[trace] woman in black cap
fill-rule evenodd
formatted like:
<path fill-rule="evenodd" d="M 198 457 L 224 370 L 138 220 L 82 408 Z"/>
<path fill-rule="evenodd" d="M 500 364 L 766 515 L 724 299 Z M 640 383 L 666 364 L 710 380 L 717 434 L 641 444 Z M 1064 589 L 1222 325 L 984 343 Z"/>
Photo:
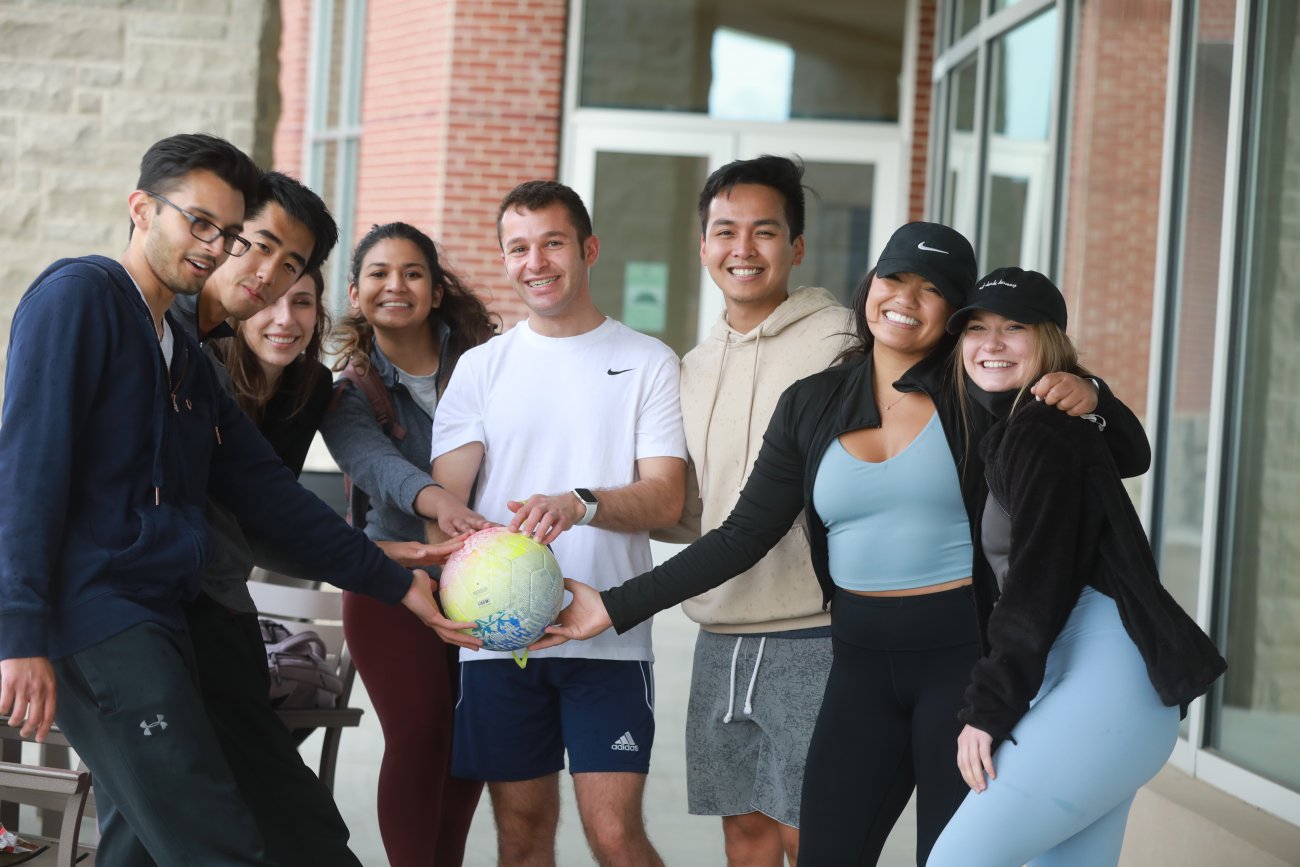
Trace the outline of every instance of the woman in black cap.
<path fill-rule="evenodd" d="M 781 397 L 739 502 L 725 523 L 655 570 L 602 593 L 570 581 L 575 600 L 550 630 L 558 639 L 587 638 L 612 625 L 623 632 L 659 611 L 721 584 L 752 566 L 804 515 L 812 562 L 832 614 L 833 662 L 808 754 L 801 805 L 799 864 L 803 867 L 873 865 L 914 788 L 918 791 L 917 861 L 920 865 L 967 790 L 951 759 L 963 686 L 981 651 L 977 613 L 991 608 L 991 598 L 978 599 L 972 589 L 972 565 L 984 561 L 973 552 L 970 518 L 985 495 L 982 465 L 968 447 L 994 420 L 977 414 L 966 428 L 949 377 L 948 359 L 955 341 L 945 330 L 949 315 L 964 303 L 977 275 L 972 247 L 960 233 L 940 224 L 916 222 L 897 229 L 874 268 L 854 292 L 855 341 L 834 367 L 793 384 Z M 1145 471 L 1150 455 L 1140 424 L 1105 391 L 1074 375 L 1058 374 L 1040 381 L 1035 395 L 1068 412 L 1111 412 L 1128 439 L 1116 438 L 1134 473 Z"/>
<path fill-rule="evenodd" d="M 1105 422 L 1095 414 L 1072 419 L 1025 397 L 1039 377 L 1060 371 L 1086 376 L 1066 330 L 1066 304 L 1055 284 L 1039 273 L 1005 267 L 979 282 L 968 304 L 951 317 L 947 330 L 961 334 L 960 351 L 954 355 L 958 398 L 992 413 L 1000 420 L 981 441 L 989 489 L 979 526 L 984 556 L 1001 592 L 985 630 L 989 651 L 974 667 L 960 718 L 966 725 L 958 738 L 958 767 L 971 791 L 933 849 L 929 867 L 1015 867 L 1045 854 L 1052 864 L 1099 866 L 1118 864 L 1129 807 L 1138 788 L 1158 772 L 1175 746 L 1180 708 L 1204 692 L 1226 666 L 1213 644 L 1160 584 L 1151 549 L 1101 433 Z"/>

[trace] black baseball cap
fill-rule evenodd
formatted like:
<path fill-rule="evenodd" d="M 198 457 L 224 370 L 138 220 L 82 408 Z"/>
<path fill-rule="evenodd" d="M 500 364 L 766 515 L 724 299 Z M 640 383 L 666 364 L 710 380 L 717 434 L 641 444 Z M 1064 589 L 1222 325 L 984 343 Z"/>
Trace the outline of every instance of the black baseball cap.
<path fill-rule="evenodd" d="M 957 231 L 941 224 L 917 221 L 906 224 L 895 231 L 879 257 L 875 269 L 877 276 L 885 277 L 904 272 L 916 273 L 933 283 L 952 306 L 956 308 L 965 302 L 977 275 L 975 254 L 969 241 Z"/>
<path fill-rule="evenodd" d="M 973 311 L 986 310 L 1023 324 L 1037 324 L 1051 320 L 1064 332 L 1067 324 L 1067 307 L 1063 295 L 1055 284 L 1043 274 L 1014 267 L 1009 267 L 996 270 L 977 282 L 968 299 L 968 303 L 951 316 L 947 324 L 948 333 L 958 334 Z"/>

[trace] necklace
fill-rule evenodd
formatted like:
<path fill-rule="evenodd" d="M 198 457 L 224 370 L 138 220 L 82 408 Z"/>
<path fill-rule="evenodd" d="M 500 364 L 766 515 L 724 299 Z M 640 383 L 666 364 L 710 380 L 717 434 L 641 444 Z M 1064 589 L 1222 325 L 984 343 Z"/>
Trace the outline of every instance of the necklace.
<path fill-rule="evenodd" d="M 904 392 L 902 395 L 889 404 L 883 407 L 882 411 L 888 411 L 891 409 L 914 392 Z"/>

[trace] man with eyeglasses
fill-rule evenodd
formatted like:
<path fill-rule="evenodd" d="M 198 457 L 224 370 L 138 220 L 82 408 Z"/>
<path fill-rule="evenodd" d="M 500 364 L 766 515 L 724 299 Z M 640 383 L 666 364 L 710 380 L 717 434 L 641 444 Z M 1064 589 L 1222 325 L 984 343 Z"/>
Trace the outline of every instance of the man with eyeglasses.
<path fill-rule="evenodd" d="M 402 569 L 302 487 L 220 385 L 198 346 L 167 311 L 176 295 L 194 295 L 243 239 L 245 202 L 255 196 L 261 173 L 237 148 L 211 135 L 178 135 L 156 143 L 143 157 L 138 188 L 127 197 L 133 232 L 119 260 L 97 256 L 61 260 L 48 268 L 23 295 L 12 321 L 0 437 L 0 686 L 0 714 L 40 742 L 56 720 L 103 792 L 97 863 L 103 867 L 139 864 L 137 836 L 157 864 L 269 865 L 259 828 L 238 790 L 202 701 L 181 603 L 194 597 L 211 542 L 204 512 L 209 495 L 266 535 L 267 542 L 333 583 L 409 607 L 427 623 L 456 628 L 438 613 L 427 574 Z"/>

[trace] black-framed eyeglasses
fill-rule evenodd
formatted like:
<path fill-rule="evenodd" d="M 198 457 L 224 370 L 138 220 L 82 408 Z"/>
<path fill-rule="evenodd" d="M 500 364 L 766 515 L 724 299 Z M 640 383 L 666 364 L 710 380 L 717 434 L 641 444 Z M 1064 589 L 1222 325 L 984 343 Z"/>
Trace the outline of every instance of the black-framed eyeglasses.
<path fill-rule="evenodd" d="M 224 230 L 205 219 L 197 216 L 182 208 L 161 195 L 144 189 L 146 194 L 168 205 L 178 211 L 190 224 L 192 236 L 201 241 L 208 242 L 214 241 L 219 237 L 223 238 L 223 247 L 230 256 L 240 257 L 251 248 L 250 242 L 237 234 Z"/>

